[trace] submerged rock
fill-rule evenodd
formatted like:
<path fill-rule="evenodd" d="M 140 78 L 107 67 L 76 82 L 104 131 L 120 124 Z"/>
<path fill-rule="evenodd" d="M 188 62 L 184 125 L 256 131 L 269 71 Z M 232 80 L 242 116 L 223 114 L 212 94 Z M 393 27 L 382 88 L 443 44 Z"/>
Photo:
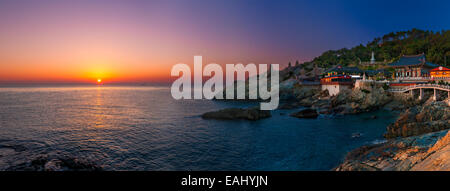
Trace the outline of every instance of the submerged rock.
<path fill-rule="evenodd" d="M 283 110 L 289 110 L 299 108 L 301 106 L 299 102 L 297 102 L 294 100 L 295 101 L 291 101 L 284 103 L 279 107 L 278 108 L 278 109 Z"/>
<path fill-rule="evenodd" d="M 291 114 L 291 116 L 299 118 L 308 118 L 313 119 L 318 117 L 319 115 L 315 109 L 305 109 L 303 110 L 302 110 L 298 112 Z"/>
<path fill-rule="evenodd" d="M 258 120 L 271 117 L 271 111 L 261 110 L 258 108 L 240 109 L 242 108 L 227 108 L 229 109 L 224 109 L 217 111 L 212 112 L 208 112 L 202 115 L 201 117 L 205 119 L 212 119 L 231 120 L 239 119 L 254 120 Z"/>
<path fill-rule="evenodd" d="M 351 137 L 354 138 L 359 138 L 363 135 L 360 133 L 353 133 Z"/>
<path fill-rule="evenodd" d="M 28 162 L 22 163 L 17 165 L 11 166 L 6 169 L 8 171 L 99 171 L 103 168 L 94 163 L 89 161 L 76 158 L 67 156 L 54 156 L 42 155 Z"/>

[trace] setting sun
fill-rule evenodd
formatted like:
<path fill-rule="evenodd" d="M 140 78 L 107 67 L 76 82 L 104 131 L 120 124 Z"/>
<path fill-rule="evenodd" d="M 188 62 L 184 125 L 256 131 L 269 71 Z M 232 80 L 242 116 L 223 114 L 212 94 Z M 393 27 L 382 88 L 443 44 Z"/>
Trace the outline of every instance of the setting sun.
<path fill-rule="evenodd" d="M 101 83 L 102 81 L 103 80 L 99 78 L 98 80 L 97 78 L 97 83 Z"/>

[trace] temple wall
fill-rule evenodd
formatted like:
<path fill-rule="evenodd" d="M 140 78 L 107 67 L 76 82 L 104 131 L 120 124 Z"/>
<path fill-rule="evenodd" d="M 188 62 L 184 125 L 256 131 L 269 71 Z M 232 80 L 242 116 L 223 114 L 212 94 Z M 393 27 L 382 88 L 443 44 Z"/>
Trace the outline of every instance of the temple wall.
<path fill-rule="evenodd" d="M 322 91 L 324 90 L 328 90 L 329 94 L 329 95 L 334 96 L 338 94 L 340 94 L 338 93 L 345 89 L 351 89 L 351 87 L 347 85 L 322 85 Z"/>
<path fill-rule="evenodd" d="M 366 80 L 357 80 L 355 83 L 355 89 L 372 89 L 374 87 L 378 87 L 376 88 L 382 87 L 389 81 L 382 81 Z"/>

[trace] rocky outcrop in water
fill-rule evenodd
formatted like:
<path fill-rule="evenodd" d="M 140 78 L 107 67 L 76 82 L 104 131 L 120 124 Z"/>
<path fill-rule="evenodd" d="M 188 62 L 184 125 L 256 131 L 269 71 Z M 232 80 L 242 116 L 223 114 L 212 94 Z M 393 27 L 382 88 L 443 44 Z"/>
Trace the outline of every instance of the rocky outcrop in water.
<path fill-rule="evenodd" d="M 336 112 L 342 114 L 353 114 L 371 111 L 381 108 L 392 100 L 384 90 L 384 89 L 379 87 L 375 87 L 371 89 L 355 89 L 351 91 L 345 91 L 337 96 L 333 97 L 331 101 L 332 109 Z"/>
<path fill-rule="evenodd" d="M 36 158 L 32 159 L 28 162 L 23 163 L 13 166 L 8 167 L 6 170 L 9 171 L 99 171 L 103 169 L 95 163 L 73 157 L 67 156 L 55 156 L 43 155 Z"/>
<path fill-rule="evenodd" d="M 385 143 L 374 145 L 361 147 L 349 153 L 344 162 L 334 169 L 337 171 L 450 171 L 450 162 L 449 158 L 450 154 L 450 132 L 446 130 L 444 131 L 436 132 L 419 136 L 404 138 L 393 139 Z"/>
<path fill-rule="evenodd" d="M 446 101 L 434 101 L 430 99 L 427 101 L 415 101 L 417 105 L 409 105 L 405 106 L 406 110 L 400 115 L 396 122 L 387 127 L 387 131 L 384 136 L 388 138 L 388 142 L 382 144 L 366 146 L 361 147 L 349 153 L 345 161 L 334 170 L 350 171 L 385 170 L 400 170 L 398 171 L 413 170 L 425 171 L 434 170 L 450 170 L 450 132 L 443 129 L 450 129 L 450 108 Z M 411 98 L 402 99 L 394 99 L 400 103 Z"/>
<path fill-rule="evenodd" d="M 392 98 L 385 92 L 383 88 L 379 87 L 375 87 L 369 90 L 363 89 L 344 90 L 335 96 L 330 96 L 326 90 L 317 92 L 312 96 L 305 97 L 298 102 L 299 105 L 309 107 L 316 109 L 319 113 L 324 114 L 354 114 L 372 111 L 380 108 L 392 101 Z"/>
<path fill-rule="evenodd" d="M 205 119 L 209 119 L 230 120 L 241 119 L 250 120 L 258 120 L 271 117 L 271 112 L 269 111 L 261 110 L 258 108 L 250 108 L 246 109 L 236 108 L 226 108 L 228 109 L 223 109 L 218 111 L 208 112 L 202 115 L 201 117 Z"/>
<path fill-rule="evenodd" d="M 46 150 L 47 145 L 41 142 L 30 140 L 0 140 L 0 171 L 93 171 L 102 170 L 102 167 L 94 162 L 80 158 L 80 157 L 64 154 L 52 152 L 52 153 L 43 152 L 35 153 L 38 151 Z"/>
<path fill-rule="evenodd" d="M 422 105 L 426 100 L 420 100 L 411 96 L 411 94 L 407 93 L 390 93 L 388 94 L 392 97 L 392 101 L 385 105 L 384 108 L 393 111 L 403 111 L 407 110 L 407 109 L 418 105 Z M 431 96 L 430 92 L 424 92 L 424 97 L 429 97 Z"/>
<path fill-rule="evenodd" d="M 302 110 L 298 112 L 291 114 L 291 116 L 299 118 L 308 118 L 313 119 L 317 118 L 319 114 L 318 114 L 316 110 L 312 109 L 305 109 L 303 110 Z"/>
<path fill-rule="evenodd" d="M 389 138 L 415 136 L 423 134 L 442 130 L 450 128 L 450 107 L 444 101 L 436 102 L 430 100 L 423 105 L 419 105 L 412 107 L 408 109 L 400 115 L 396 122 L 388 126 L 386 134 L 384 136 L 387 138 Z"/>
<path fill-rule="evenodd" d="M 311 98 L 312 97 L 317 98 L 317 95 L 321 93 L 320 87 L 316 86 L 312 86 L 302 85 L 297 84 L 293 86 L 292 91 L 293 97 L 294 97 L 298 100 L 302 100 L 307 98 Z"/>

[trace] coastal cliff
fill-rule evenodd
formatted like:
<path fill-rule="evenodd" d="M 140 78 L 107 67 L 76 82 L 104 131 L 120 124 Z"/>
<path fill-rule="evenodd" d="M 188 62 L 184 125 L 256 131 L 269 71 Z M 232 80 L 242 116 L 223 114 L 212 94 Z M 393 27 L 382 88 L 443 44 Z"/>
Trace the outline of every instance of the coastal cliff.
<path fill-rule="evenodd" d="M 289 109 L 303 106 L 304 107 L 309 107 L 316 110 L 321 114 L 355 114 L 377 110 L 394 100 L 393 97 L 386 93 L 384 89 L 380 87 L 375 87 L 364 89 L 356 88 L 352 90 L 345 90 L 335 96 L 330 96 L 327 90 L 321 91 L 310 87 L 300 86 L 294 86 L 293 89 L 295 100 L 288 102 L 281 106 L 281 109 Z"/>
<path fill-rule="evenodd" d="M 344 162 L 334 169 L 337 171 L 450 171 L 450 133 L 447 129 L 443 131 L 405 138 L 392 139 L 385 143 L 374 145 L 364 146 L 354 150 L 348 154 Z"/>
<path fill-rule="evenodd" d="M 411 136 L 415 136 L 423 134 L 442 130 L 450 128 L 450 107 L 443 101 L 437 102 L 429 101 L 423 105 L 418 105 L 410 108 L 401 114 L 396 122 L 392 124 L 387 127 L 387 132 L 384 136 L 387 138 L 406 137 Z"/>
<path fill-rule="evenodd" d="M 430 99 L 422 105 L 416 105 L 405 110 L 399 117 L 396 122 L 387 127 L 387 131 L 384 136 L 389 140 L 385 143 L 375 145 L 363 146 L 354 150 L 348 154 L 344 162 L 334 169 L 340 171 L 363 171 L 372 170 L 397 171 L 419 170 L 417 171 L 446 170 L 450 170 L 450 130 L 450 108 L 447 104 L 447 100 L 435 102 Z"/>

